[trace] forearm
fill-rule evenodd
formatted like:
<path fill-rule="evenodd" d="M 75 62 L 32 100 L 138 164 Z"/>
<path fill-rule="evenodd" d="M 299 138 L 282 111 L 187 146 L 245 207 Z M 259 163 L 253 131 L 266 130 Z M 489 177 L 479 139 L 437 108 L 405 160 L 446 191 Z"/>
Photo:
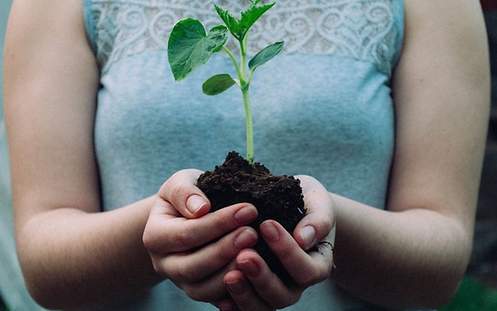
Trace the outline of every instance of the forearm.
<path fill-rule="evenodd" d="M 142 235 L 149 212 L 154 200 L 153 196 L 112 211 L 97 213 L 86 213 L 75 209 L 61 208 L 36 215 L 17 231 L 18 252 L 26 282 L 31 293 L 38 302 L 49 308 L 67 308 L 100 302 L 138 292 L 157 282 L 159 278 L 154 271 L 149 257 L 142 244 Z"/>
<path fill-rule="evenodd" d="M 332 194 L 336 205 L 337 221 L 336 250 L 335 258 L 336 268 L 334 277 L 340 285 L 359 297 L 371 302 L 392 308 L 411 307 L 434 307 L 444 303 L 450 298 L 465 270 L 469 257 L 471 246 L 471 239 L 457 222 L 436 212 L 424 209 L 415 209 L 403 212 L 392 212 L 376 209 L 354 201 Z"/>

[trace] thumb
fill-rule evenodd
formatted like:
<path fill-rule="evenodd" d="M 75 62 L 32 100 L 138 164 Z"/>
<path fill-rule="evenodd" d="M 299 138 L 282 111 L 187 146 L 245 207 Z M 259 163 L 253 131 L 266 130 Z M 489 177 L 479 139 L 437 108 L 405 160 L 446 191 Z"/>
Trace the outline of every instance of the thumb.
<path fill-rule="evenodd" d="M 293 232 L 293 236 L 297 242 L 304 250 L 308 250 L 315 246 L 320 241 L 324 240 L 329 234 L 333 234 L 332 230 L 335 226 L 334 204 L 330 194 L 321 184 L 317 185 L 313 185 L 312 189 L 307 189 L 304 186 L 304 201 L 307 212 L 303 219 L 299 222 Z"/>
<path fill-rule="evenodd" d="M 198 178 L 203 172 L 195 169 L 186 169 L 177 172 L 170 177 L 161 187 L 159 191 L 159 196 L 170 203 L 184 218 L 197 218 L 202 216 L 209 212 L 211 205 L 208 199 L 202 191 L 195 185 Z"/>

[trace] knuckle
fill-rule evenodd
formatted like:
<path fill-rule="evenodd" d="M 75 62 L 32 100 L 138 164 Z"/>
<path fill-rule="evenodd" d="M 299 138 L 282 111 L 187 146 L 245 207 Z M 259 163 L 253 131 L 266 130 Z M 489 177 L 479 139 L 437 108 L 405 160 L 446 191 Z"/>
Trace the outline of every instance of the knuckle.
<path fill-rule="evenodd" d="M 315 283 L 317 283 L 323 281 L 327 279 L 331 276 L 331 271 L 332 265 L 330 264 L 321 263 L 320 265 L 316 267 L 315 271 Z"/>
<path fill-rule="evenodd" d="M 233 241 L 233 239 L 227 239 L 226 241 L 222 241 L 222 245 L 220 245 L 218 249 L 219 249 L 218 256 L 219 261 L 226 262 L 232 259 L 233 259 L 236 254 L 234 250 Z"/>
<path fill-rule="evenodd" d="M 204 292 L 198 289 L 195 286 L 189 285 L 188 284 L 183 286 L 183 289 L 187 296 L 194 300 L 204 302 L 209 300 L 207 296 Z"/>
<path fill-rule="evenodd" d="M 152 265 L 155 272 L 160 275 L 164 277 L 168 278 L 169 276 L 163 264 L 163 259 L 160 259 L 162 258 L 152 256 L 151 259 Z"/>
<path fill-rule="evenodd" d="M 182 230 L 180 230 L 175 234 L 174 239 L 174 244 L 178 247 L 176 248 L 186 249 L 190 247 L 194 243 L 195 239 L 194 232 L 191 230 L 186 230 L 186 228 Z"/>
<path fill-rule="evenodd" d="M 310 273 L 305 274 L 302 276 L 300 284 L 305 287 L 307 287 L 323 281 L 329 277 L 329 271 L 327 268 L 321 267 L 315 267 L 308 272 Z"/>
<path fill-rule="evenodd" d="M 147 227 L 146 227 L 143 234 L 142 238 L 142 242 L 145 248 L 150 251 L 156 251 L 157 242 L 157 238 L 156 237 L 151 231 L 152 230 Z"/>
<path fill-rule="evenodd" d="M 153 241 L 152 237 L 149 231 L 148 229 L 147 231 L 147 227 L 146 227 L 142 236 L 142 242 L 143 244 L 146 249 L 151 249 L 153 244 L 154 244 Z"/>
<path fill-rule="evenodd" d="M 184 197 L 188 194 L 189 190 L 185 183 L 181 182 L 176 182 L 172 184 L 171 183 L 169 190 L 171 197 L 170 199 L 174 201 L 174 198 L 179 198 Z"/>
<path fill-rule="evenodd" d="M 164 182 L 159 191 L 159 192 L 165 196 L 168 201 L 172 201 L 176 197 L 181 196 L 185 196 L 189 193 L 190 189 L 189 184 L 187 181 L 187 175 L 192 174 L 189 170 L 180 170 L 175 173 Z"/>
<path fill-rule="evenodd" d="M 239 231 L 231 233 L 212 245 L 213 249 L 212 249 L 216 256 L 210 259 L 211 263 L 209 264 L 212 266 L 219 266 L 220 264 L 224 264 L 229 262 L 233 260 L 236 256 L 238 251 L 235 246 L 234 242 L 237 236 Z"/>
<path fill-rule="evenodd" d="M 286 259 L 288 261 L 294 261 L 295 256 L 295 249 L 288 243 L 282 243 L 278 245 L 275 245 L 278 256 L 280 258 Z"/>
<path fill-rule="evenodd" d="M 314 282 L 311 284 L 315 284 L 324 280 L 327 278 L 327 269 L 326 269 L 323 267 L 318 267 L 314 269 L 314 270 L 312 282 Z"/>
<path fill-rule="evenodd" d="M 163 274 L 161 269 L 156 260 L 152 260 L 152 265 L 155 272 L 162 275 Z"/>
<path fill-rule="evenodd" d="M 167 190 L 168 186 L 169 179 L 162 184 L 157 193 L 158 196 L 166 199 L 167 197 L 167 193 L 166 188 Z"/>
<path fill-rule="evenodd" d="M 321 277 L 320 281 L 323 281 L 331 277 L 332 269 L 333 265 L 331 264 L 323 268 Z"/>
<path fill-rule="evenodd" d="M 184 272 L 181 266 L 176 265 L 171 262 L 171 258 L 166 258 L 163 262 L 163 269 L 164 271 L 172 281 L 179 282 L 183 282 L 184 280 L 184 276 L 183 278 Z"/>
<path fill-rule="evenodd" d="M 176 266 L 176 276 L 180 281 L 189 282 L 193 282 L 196 280 L 194 271 L 191 270 L 188 266 L 183 264 L 180 264 Z"/>
<path fill-rule="evenodd" d="M 212 214 L 212 227 L 215 232 L 216 230 L 216 234 L 221 234 L 226 232 L 230 230 L 234 227 L 233 221 L 233 217 L 230 217 L 230 213 L 229 215 L 230 210 L 226 209 L 222 209 L 217 213 Z"/>
<path fill-rule="evenodd" d="M 159 190 L 159 193 L 166 197 L 166 199 L 170 200 L 169 199 L 169 191 L 173 185 L 174 185 L 177 178 L 179 172 L 176 172 L 167 179 L 162 185 Z"/>
<path fill-rule="evenodd" d="M 186 176 L 190 174 L 190 170 L 188 169 L 182 169 L 180 170 L 175 172 L 169 179 L 171 180 L 175 180 L 175 181 L 184 179 Z"/>
<path fill-rule="evenodd" d="M 326 235 L 332 228 L 332 224 L 333 225 L 332 221 L 330 217 L 323 217 L 320 219 L 321 225 L 321 227 L 327 232 L 322 232 Z"/>
<path fill-rule="evenodd" d="M 298 285 L 299 285 L 306 288 L 314 284 L 314 278 L 313 276 L 305 275 L 306 276 L 301 276 L 297 281 Z"/>
<path fill-rule="evenodd" d="M 299 280 L 297 280 L 298 284 L 302 286 L 303 287 L 308 287 L 318 282 L 319 275 L 317 270 L 315 269 L 311 269 L 308 273 L 304 273 L 300 275 Z"/>

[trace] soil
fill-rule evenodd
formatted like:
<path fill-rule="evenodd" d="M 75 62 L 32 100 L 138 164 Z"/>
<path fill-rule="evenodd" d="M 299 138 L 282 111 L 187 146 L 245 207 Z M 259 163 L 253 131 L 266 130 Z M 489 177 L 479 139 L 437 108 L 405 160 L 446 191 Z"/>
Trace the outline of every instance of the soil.
<path fill-rule="evenodd" d="M 304 216 L 306 212 L 304 205 L 302 190 L 300 186 L 300 181 L 292 176 L 273 176 L 265 166 L 257 162 L 252 165 L 236 152 L 232 151 L 227 156 L 223 164 L 215 167 L 214 171 L 207 171 L 198 178 L 197 185 L 208 197 L 212 205 L 211 212 L 237 203 L 246 202 L 253 204 L 258 209 L 258 218 L 250 225 L 257 231 L 262 222 L 269 219 L 276 220 L 291 234 L 297 224 Z M 260 238 L 255 248 L 271 269 L 275 273 L 285 282 L 291 282 L 291 278 L 282 266 L 276 256 L 274 256 L 264 240 Z"/>

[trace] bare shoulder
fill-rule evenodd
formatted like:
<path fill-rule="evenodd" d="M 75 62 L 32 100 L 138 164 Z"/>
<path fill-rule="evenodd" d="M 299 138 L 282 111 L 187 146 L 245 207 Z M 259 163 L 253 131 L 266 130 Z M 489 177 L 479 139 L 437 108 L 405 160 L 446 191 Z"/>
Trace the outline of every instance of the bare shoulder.
<path fill-rule="evenodd" d="M 55 24 L 59 21 L 73 21 L 69 23 L 75 25 L 78 23 L 78 19 L 82 19 L 83 5 L 83 1 L 79 0 L 67 0 L 63 1 L 51 0 L 42 1 L 30 0 L 13 0 L 11 7 L 11 15 L 15 15 L 14 19 L 18 19 L 25 20 L 25 22 L 38 23 L 36 22 L 50 21 L 50 24 Z M 25 19 L 29 17 L 29 21 Z"/>
<path fill-rule="evenodd" d="M 403 0 L 405 5 L 405 11 L 408 18 L 408 22 L 421 26 L 421 22 L 426 23 L 427 28 L 428 27 L 433 24 L 444 24 L 447 22 L 454 21 L 454 18 L 465 17 L 470 20 L 459 20 L 459 25 L 472 24 L 481 19 L 482 11 L 480 1 L 476 0 L 437 0 L 427 1 L 407 0 Z M 444 28 L 458 25 L 452 25 L 446 24 Z"/>
<path fill-rule="evenodd" d="M 6 47 L 7 51 L 23 49 L 30 53 L 35 54 L 39 48 L 44 48 L 50 45 L 50 50 L 55 51 L 67 45 L 74 46 L 76 51 L 88 54 L 90 48 L 86 38 L 83 16 L 83 1 L 77 0 L 67 0 L 61 1 L 49 0 L 45 1 L 27 0 L 14 0 L 11 7 L 6 35 Z M 6 53 L 6 57 L 13 55 Z"/>
<path fill-rule="evenodd" d="M 426 53 L 417 53 L 417 57 L 429 58 L 433 61 L 438 57 L 445 57 L 456 58 L 451 60 L 459 63 L 462 69 L 470 71 L 471 75 L 476 81 L 486 79 L 488 68 L 487 40 L 483 16 L 480 1 L 476 0 L 435 0 L 427 1 L 405 0 L 406 28 L 405 50 L 423 49 Z M 438 49 L 442 53 L 435 53 Z"/>

